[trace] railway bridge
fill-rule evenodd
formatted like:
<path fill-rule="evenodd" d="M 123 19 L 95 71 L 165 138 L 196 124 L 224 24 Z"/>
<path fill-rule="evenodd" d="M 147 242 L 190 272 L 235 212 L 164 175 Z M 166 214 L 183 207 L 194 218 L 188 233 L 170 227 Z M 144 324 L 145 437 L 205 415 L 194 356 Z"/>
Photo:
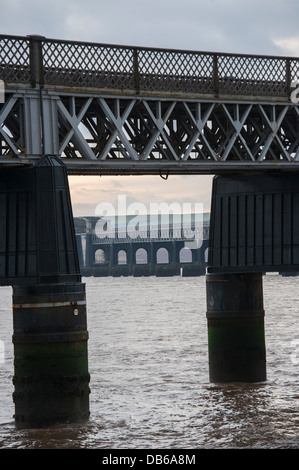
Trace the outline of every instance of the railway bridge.
<path fill-rule="evenodd" d="M 299 271 L 299 226 L 296 221 L 299 210 L 299 119 L 298 100 L 299 58 L 146 48 L 50 39 L 39 36 L 8 36 L 0 35 L 0 219 L 0 284 L 13 286 L 14 399 L 16 425 L 35 426 L 68 420 L 86 419 L 89 415 L 89 375 L 88 371 L 85 287 L 81 279 L 67 175 L 159 175 L 165 179 L 172 174 L 197 174 L 214 174 L 209 239 L 209 257 L 206 278 L 210 381 L 216 382 L 238 381 L 255 382 L 266 380 L 266 365 L 262 273 L 269 271 Z"/>
<path fill-rule="evenodd" d="M 170 276 L 177 275 L 188 276 L 205 275 L 208 256 L 209 214 L 200 214 L 188 214 L 188 221 L 183 220 L 187 218 L 184 214 L 177 214 L 173 216 L 169 214 L 159 215 L 152 217 L 148 215 L 112 217 L 75 217 L 75 228 L 81 274 L 85 276 L 148 276 L 152 275 L 161 276 Z M 153 219 L 157 220 L 157 225 L 153 224 Z"/>

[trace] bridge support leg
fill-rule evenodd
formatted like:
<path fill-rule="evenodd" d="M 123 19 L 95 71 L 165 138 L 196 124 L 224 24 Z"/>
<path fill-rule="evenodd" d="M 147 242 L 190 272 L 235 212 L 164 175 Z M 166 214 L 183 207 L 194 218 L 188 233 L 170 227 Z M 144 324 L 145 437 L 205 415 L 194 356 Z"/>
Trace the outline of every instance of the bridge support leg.
<path fill-rule="evenodd" d="M 13 396 L 15 405 L 15 421 L 17 426 L 26 427 L 37 427 L 57 423 L 87 419 L 89 415 L 89 382 L 87 348 L 87 340 L 88 336 L 86 324 L 85 285 L 81 283 L 69 284 L 57 284 L 37 285 L 25 287 L 19 286 L 13 288 L 13 316 L 14 332 L 13 336 L 14 350 L 14 376 L 13 380 L 15 389 Z"/>
<path fill-rule="evenodd" d="M 85 285 L 81 283 L 81 277 L 66 168 L 57 156 L 45 155 L 35 166 L 27 168 L 13 168 L 1 171 L 0 179 L 0 285 L 13 285 L 13 300 L 14 386 L 15 420 L 18 427 L 36 427 L 45 426 L 53 423 L 72 422 L 87 418 L 89 414 L 89 378 L 87 362 L 87 341 L 85 295 Z"/>
<path fill-rule="evenodd" d="M 265 348 L 262 273 L 248 273 L 246 274 L 207 274 L 206 279 L 209 362 L 210 382 L 258 382 L 266 380 L 266 355 Z"/>
<path fill-rule="evenodd" d="M 210 378 L 212 382 L 237 381 L 262 381 L 266 379 L 265 360 L 264 329 L 262 287 L 262 273 L 273 272 L 299 272 L 299 178 L 297 173 L 274 172 L 272 173 L 216 176 L 213 181 L 212 202 L 211 208 L 209 242 L 209 258 L 207 272 L 207 305 L 210 369 Z"/>

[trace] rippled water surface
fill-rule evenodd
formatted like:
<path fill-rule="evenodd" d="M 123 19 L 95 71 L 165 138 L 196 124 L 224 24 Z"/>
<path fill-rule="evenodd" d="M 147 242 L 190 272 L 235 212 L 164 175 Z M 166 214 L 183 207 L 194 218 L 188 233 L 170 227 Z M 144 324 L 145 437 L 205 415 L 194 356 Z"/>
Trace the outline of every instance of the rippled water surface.
<path fill-rule="evenodd" d="M 5 448 L 37 448 L 163 449 L 236 448 L 299 448 L 299 351 L 297 356 L 299 337 L 299 296 L 298 289 L 299 277 L 284 277 L 277 275 L 265 275 L 264 282 L 265 323 L 267 354 L 267 382 L 255 384 L 233 384 L 217 385 L 209 383 L 208 373 L 205 277 L 183 278 L 179 277 L 161 278 L 84 278 L 87 292 L 89 343 L 89 368 L 91 376 L 90 419 L 86 424 L 58 426 L 40 430 L 16 430 L 13 419 L 14 409 L 12 398 L 13 350 L 11 342 L 12 328 L 11 288 L 1 288 L 0 325 L 0 338 L 6 348 L 0 364 L 0 447 Z"/>

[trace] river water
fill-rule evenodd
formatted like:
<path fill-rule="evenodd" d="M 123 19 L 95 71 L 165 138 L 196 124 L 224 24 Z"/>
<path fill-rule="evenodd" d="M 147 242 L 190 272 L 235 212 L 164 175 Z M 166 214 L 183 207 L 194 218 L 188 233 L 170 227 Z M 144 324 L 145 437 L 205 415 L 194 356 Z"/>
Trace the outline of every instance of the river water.
<path fill-rule="evenodd" d="M 11 287 L 1 287 L 0 324 L 1 353 L 0 370 L 0 447 L 11 449 L 223 449 L 237 448 L 266 449 L 280 448 L 284 449 L 299 448 L 299 312 L 298 277 L 284 277 L 273 274 L 264 276 L 264 293 L 267 358 L 267 382 L 253 384 L 230 384 L 218 385 L 209 383 L 208 373 L 205 277 L 84 278 L 87 294 L 89 342 L 89 370 L 91 375 L 90 418 L 88 422 L 80 425 L 62 425 L 44 429 L 18 430 L 14 427 L 12 392 L 13 361 Z"/>

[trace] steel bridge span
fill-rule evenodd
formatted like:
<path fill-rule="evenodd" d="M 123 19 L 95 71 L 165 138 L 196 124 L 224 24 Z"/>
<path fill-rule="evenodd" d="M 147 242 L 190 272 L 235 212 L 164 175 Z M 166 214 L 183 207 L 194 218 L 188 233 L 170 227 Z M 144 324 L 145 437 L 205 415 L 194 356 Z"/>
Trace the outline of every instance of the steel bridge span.
<path fill-rule="evenodd" d="M 88 419 L 89 413 L 89 383 L 85 286 L 82 282 L 67 175 L 159 175 L 166 179 L 171 174 L 214 174 L 209 235 L 209 257 L 206 275 L 208 339 L 210 382 L 260 382 L 266 380 L 266 365 L 262 273 L 269 271 L 299 271 L 299 165 L 298 58 L 159 49 L 58 40 L 35 36 L 0 36 L 0 284 L 13 286 L 14 399 L 16 424 L 22 428 Z"/>
<path fill-rule="evenodd" d="M 1 166 L 15 164 L 28 165 L 36 163 L 42 154 L 57 155 L 65 163 L 69 174 L 191 174 L 219 174 L 237 172 L 280 170 L 296 171 L 299 158 L 299 142 L 298 133 L 299 113 L 297 104 L 296 85 L 299 74 L 299 59 L 293 58 L 145 48 L 55 40 L 41 37 L 18 37 L 1 35 L 0 40 L 0 76 L 5 84 L 5 99 L 0 111 Z"/>

